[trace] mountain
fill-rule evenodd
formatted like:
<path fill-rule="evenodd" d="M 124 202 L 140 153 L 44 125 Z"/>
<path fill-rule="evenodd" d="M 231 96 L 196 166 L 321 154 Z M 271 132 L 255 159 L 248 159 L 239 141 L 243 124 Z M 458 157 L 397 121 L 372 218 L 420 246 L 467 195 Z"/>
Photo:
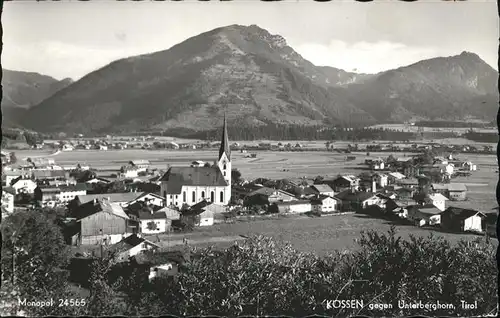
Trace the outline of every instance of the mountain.
<path fill-rule="evenodd" d="M 360 108 L 368 112 L 379 121 L 385 121 L 390 120 L 398 122 L 413 119 L 450 120 L 466 120 L 470 117 L 489 121 L 495 116 L 498 109 L 498 72 L 473 53 L 463 52 L 459 55 L 448 57 L 440 57 L 422 61 L 408 66 L 384 72 L 367 79 L 361 84 L 350 85 L 348 89 L 350 95 L 349 100 Z"/>
<path fill-rule="evenodd" d="M 347 100 L 345 89 L 327 85 L 328 75 L 303 58 L 291 48 L 281 36 L 274 35 L 256 26 L 233 25 L 210 31 L 191 38 L 165 51 L 118 60 L 88 75 L 44 101 L 29 111 L 23 123 L 28 127 L 42 131 L 88 132 L 93 131 L 130 131 L 142 128 L 166 129 L 185 128 L 208 130 L 218 125 L 226 108 L 229 125 L 264 125 L 268 122 L 291 124 L 322 125 L 343 122 L 349 116 L 354 122 L 373 123 L 372 115 L 360 110 Z"/>
<path fill-rule="evenodd" d="M 71 84 L 73 81 L 68 78 L 60 81 L 48 76 L 30 72 L 25 72 L 2 69 L 2 103 L 1 103 L 3 119 L 3 125 L 14 125 L 26 111 L 30 107 L 38 104 L 61 89 Z"/>
<path fill-rule="evenodd" d="M 209 31 L 193 37 L 167 50 L 118 60 L 87 75 L 78 81 L 60 90 L 26 112 L 22 124 L 37 131 L 48 132 L 86 133 L 93 132 L 127 132 L 145 130 L 163 130 L 188 129 L 204 131 L 219 127 L 222 116 L 226 110 L 229 127 L 254 127 L 268 124 L 333 125 L 367 125 L 382 122 L 398 122 L 410 119 L 441 119 L 492 118 L 498 107 L 497 72 L 474 54 L 465 52 L 457 56 L 431 59 L 377 74 L 361 74 L 351 73 L 332 67 L 316 66 L 289 47 L 284 38 L 253 25 L 249 26 L 232 25 Z"/>

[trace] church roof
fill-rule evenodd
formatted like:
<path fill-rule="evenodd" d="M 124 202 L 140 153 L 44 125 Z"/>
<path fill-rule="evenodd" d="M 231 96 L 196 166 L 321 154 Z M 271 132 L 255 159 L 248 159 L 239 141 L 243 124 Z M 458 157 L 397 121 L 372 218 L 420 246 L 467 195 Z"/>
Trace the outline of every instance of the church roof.
<path fill-rule="evenodd" d="M 227 130 L 227 126 L 226 117 L 224 114 L 224 121 L 223 126 L 222 139 L 219 151 L 219 160 L 220 160 L 223 154 L 226 153 L 228 160 L 231 160 L 231 155 L 229 141 Z"/>
<path fill-rule="evenodd" d="M 228 185 L 218 167 L 170 167 L 160 180 L 167 183 L 168 194 L 180 194 L 181 192 L 182 186 L 226 186 Z"/>

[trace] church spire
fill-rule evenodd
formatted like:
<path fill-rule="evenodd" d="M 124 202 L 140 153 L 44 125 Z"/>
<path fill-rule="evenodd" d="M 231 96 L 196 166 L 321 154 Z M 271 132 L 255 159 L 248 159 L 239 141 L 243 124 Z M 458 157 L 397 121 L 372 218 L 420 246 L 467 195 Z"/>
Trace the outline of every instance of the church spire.
<path fill-rule="evenodd" d="M 225 152 L 227 159 L 227 160 L 231 161 L 230 155 L 231 157 L 229 142 L 227 130 L 226 113 L 225 111 L 224 113 L 223 130 L 221 144 L 219 152 L 219 160 L 220 160 Z"/>

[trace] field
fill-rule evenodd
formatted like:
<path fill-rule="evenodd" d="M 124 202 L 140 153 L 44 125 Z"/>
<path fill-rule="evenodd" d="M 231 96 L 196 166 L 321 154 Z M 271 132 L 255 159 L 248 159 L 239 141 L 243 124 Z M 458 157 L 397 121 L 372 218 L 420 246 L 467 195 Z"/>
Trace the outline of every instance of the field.
<path fill-rule="evenodd" d="M 425 127 L 411 126 L 403 124 L 380 124 L 378 125 L 374 125 L 370 128 L 382 128 L 392 130 L 400 130 L 406 132 L 418 132 L 419 127 L 423 132 L 453 132 L 462 134 L 470 130 L 470 127 Z M 496 133 L 498 131 L 494 128 L 474 128 L 474 131 L 479 132 L 492 132 Z"/>
<path fill-rule="evenodd" d="M 211 245 L 222 247 L 230 246 L 240 236 L 264 235 L 272 237 L 280 241 L 290 242 L 295 249 L 304 252 L 312 252 L 319 255 L 324 255 L 336 251 L 352 250 L 358 247 L 355 240 L 359 238 L 361 231 L 374 230 L 380 233 L 387 233 L 391 225 L 388 221 L 370 218 L 362 215 L 333 215 L 313 218 L 305 217 L 294 217 L 270 220 L 263 220 L 244 222 L 238 222 L 231 224 L 218 224 L 211 227 L 197 229 L 194 233 L 190 233 L 186 236 L 191 243 L 201 247 Z M 414 226 L 396 225 L 397 235 L 407 239 L 410 235 L 426 237 L 431 234 L 443 237 L 455 243 L 462 239 L 471 239 L 479 237 L 475 235 L 442 233 L 436 230 L 418 228 Z M 180 235 L 174 235 L 170 236 L 171 244 L 179 240 Z"/>

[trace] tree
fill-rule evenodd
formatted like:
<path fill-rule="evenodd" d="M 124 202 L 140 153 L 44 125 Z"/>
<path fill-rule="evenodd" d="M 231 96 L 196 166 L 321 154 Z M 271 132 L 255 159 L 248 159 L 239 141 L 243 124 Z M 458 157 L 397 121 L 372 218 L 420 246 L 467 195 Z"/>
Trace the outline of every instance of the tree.
<path fill-rule="evenodd" d="M 232 169 L 231 174 L 231 179 L 233 183 L 238 183 L 241 179 L 242 174 L 241 173 L 238 169 Z"/>
<path fill-rule="evenodd" d="M 21 211 L 7 217 L 1 224 L 3 243 L 1 259 L 4 265 L 2 273 L 2 280 L 10 281 L 20 295 L 26 295 L 33 299 L 48 299 L 52 297 L 56 298 L 67 291 L 66 271 L 62 270 L 69 262 L 69 248 L 65 244 L 61 230 L 45 215 L 28 211 Z M 32 310 L 26 308 L 22 310 Z"/>
<path fill-rule="evenodd" d="M 212 165 L 208 162 L 207 161 L 204 165 L 204 167 L 210 168 L 211 166 Z"/>
<path fill-rule="evenodd" d="M 153 221 L 151 221 L 147 223 L 147 229 L 153 231 L 158 229 L 157 224 Z"/>
<path fill-rule="evenodd" d="M 17 159 L 15 154 L 16 153 L 12 152 L 10 154 L 9 162 L 10 164 L 14 164 L 17 163 Z"/>

